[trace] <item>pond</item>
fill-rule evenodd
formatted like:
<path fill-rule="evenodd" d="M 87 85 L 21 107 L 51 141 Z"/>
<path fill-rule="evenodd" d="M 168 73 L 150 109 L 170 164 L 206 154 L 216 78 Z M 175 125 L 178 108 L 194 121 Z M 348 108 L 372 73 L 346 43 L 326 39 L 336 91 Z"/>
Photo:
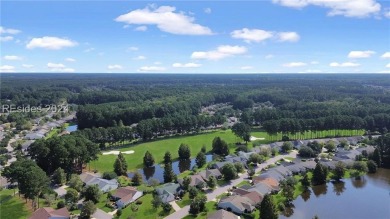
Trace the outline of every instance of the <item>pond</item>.
<path fill-rule="evenodd" d="M 159 180 L 162 184 L 164 182 L 164 178 L 163 175 L 164 171 L 164 167 L 160 165 L 155 165 L 154 167 L 148 168 L 139 169 L 138 171 L 143 177 L 143 181 L 148 181 L 152 178 Z M 191 158 L 193 159 L 176 161 L 172 162 L 172 168 L 175 174 L 179 174 L 187 170 L 191 169 L 196 165 L 195 158 Z M 212 160 L 212 156 L 214 155 L 206 155 L 206 158 L 207 162 L 213 161 Z M 131 178 L 134 174 L 135 173 L 128 173 L 128 177 Z"/>
<path fill-rule="evenodd" d="M 72 126 L 68 126 L 66 129 L 66 131 L 72 132 L 77 130 L 78 126 L 76 125 L 70 125 Z"/>
<path fill-rule="evenodd" d="M 309 191 L 304 193 L 295 200 L 293 202 L 293 207 L 286 210 L 279 218 L 284 219 L 288 218 L 293 219 L 311 219 L 316 215 L 321 219 L 329 218 L 336 219 L 360 218 L 363 219 L 386 219 L 390 218 L 390 169 L 378 169 L 378 172 L 374 174 L 368 174 L 358 179 L 353 178 L 349 179 L 345 179 L 339 183 L 333 183 L 331 182 L 324 185 L 316 186 L 312 187 Z"/>

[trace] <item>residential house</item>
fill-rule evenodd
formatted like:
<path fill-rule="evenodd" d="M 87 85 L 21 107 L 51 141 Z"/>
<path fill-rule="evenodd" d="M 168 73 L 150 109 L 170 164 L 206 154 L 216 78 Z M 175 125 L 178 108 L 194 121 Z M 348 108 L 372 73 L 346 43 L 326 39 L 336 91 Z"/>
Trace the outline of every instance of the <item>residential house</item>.
<path fill-rule="evenodd" d="M 206 184 L 205 180 L 204 179 L 201 175 L 197 174 L 195 175 L 189 175 L 188 177 L 192 178 L 191 179 L 191 183 L 188 185 L 193 186 L 201 186 L 203 184 L 204 187 Z M 183 182 L 183 179 L 178 179 L 178 182 L 181 186 Z"/>
<path fill-rule="evenodd" d="M 217 179 L 221 179 L 222 177 L 222 176 L 221 172 L 217 169 L 206 169 L 208 170 L 204 170 L 200 172 L 199 171 L 199 175 L 206 181 L 208 180 L 210 176 L 214 176 Z"/>
<path fill-rule="evenodd" d="M 252 186 L 250 186 L 252 187 L 247 190 L 250 191 L 255 191 L 257 192 L 263 197 L 268 194 L 273 193 L 271 192 L 276 191 L 273 188 L 268 185 L 264 183 L 261 182 L 256 184 Z"/>
<path fill-rule="evenodd" d="M 95 212 L 91 215 L 91 219 L 112 219 L 113 217 L 113 215 L 111 215 L 98 208 L 97 208 Z"/>
<path fill-rule="evenodd" d="M 291 165 L 285 167 L 290 170 L 293 174 L 296 174 L 301 173 L 306 171 L 306 169 L 302 164 L 303 162 L 299 163 L 298 163 Z"/>
<path fill-rule="evenodd" d="M 221 209 L 217 211 L 212 213 L 206 217 L 208 218 L 206 219 L 240 219 L 240 216 L 238 216 L 232 213 L 222 209 Z"/>
<path fill-rule="evenodd" d="M 303 146 L 304 146 L 304 142 L 301 140 L 296 140 L 291 143 L 293 143 L 293 147 L 298 150 Z"/>
<path fill-rule="evenodd" d="M 40 139 L 44 138 L 44 135 L 37 133 L 28 133 L 30 134 L 26 134 L 25 139 L 29 140 L 33 140 Z"/>
<path fill-rule="evenodd" d="M 166 183 L 168 184 L 164 184 L 161 188 L 157 188 L 156 191 L 163 203 L 167 203 L 175 200 L 175 198 L 178 194 L 182 192 L 182 190 L 179 184 L 175 183 Z"/>
<path fill-rule="evenodd" d="M 89 173 L 84 173 L 80 175 L 80 178 L 87 186 L 92 185 L 97 185 L 102 192 L 107 192 L 118 188 L 119 184 L 117 180 L 116 179 L 108 180 L 101 178 L 96 175 Z"/>
<path fill-rule="evenodd" d="M 292 171 L 285 167 L 281 165 L 274 168 L 271 168 L 274 170 L 278 172 L 285 177 L 290 176 L 292 175 Z"/>
<path fill-rule="evenodd" d="M 371 146 L 361 147 L 357 149 L 355 149 L 361 153 L 364 151 L 366 151 L 368 155 L 373 154 L 375 150 L 375 147 L 374 147 L 370 145 Z"/>
<path fill-rule="evenodd" d="M 222 167 L 226 164 L 230 162 L 225 161 L 223 162 L 217 162 L 212 165 L 212 167 L 221 171 Z"/>
<path fill-rule="evenodd" d="M 112 197 L 116 202 L 116 204 L 118 208 L 122 208 L 133 202 L 139 198 L 143 195 L 143 192 L 142 191 L 138 191 L 135 187 L 128 186 L 126 187 L 122 187 L 117 190 L 112 196 Z"/>
<path fill-rule="evenodd" d="M 272 169 L 269 170 L 264 173 L 263 173 L 259 176 L 258 177 L 259 179 L 272 178 L 273 178 L 279 182 L 283 180 L 284 179 L 283 175 L 282 175 L 278 172 Z"/>
<path fill-rule="evenodd" d="M 315 169 L 316 163 L 315 161 L 309 160 L 305 162 L 301 162 L 300 164 L 308 170 L 312 170 Z"/>
<path fill-rule="evenodd" d="M 0 188 L 9 188 L 11 184 L 5 177 L 0 176 Z"/>
<path fill-rule="evenodd" d="M 339 149 L 339 150 L 335 155 L 335 156 L 340 158 L 347 159 L 355 160 L 355 159 L 357 155 L 361 155 L 361 152 L 357 150 L 349 150 Z"/>
<path fill-rule="evenodd" d="M 56 210 L 50 207 L 43 207 L 45 208 L 40 208 L 33 213 L 32 216 L 29 217 L 29 219 L 70 219 L 70 214 L 66 207 L 59 209 Z"/>
<path fill-rule="evenodd" d="M 280 190 L 279 186 L 279 182 L 275 179 L 270 177 L 266 178 L 254 177 L 252 179 L 252 183 L 255 184 L 262 183 L 267 185 L 272 188 L 272 189 L 277 191 Z"/>
<path fill-rule="evenodd" d="M 234 196 L 229 196 L 221 199 L 219 203 L 218 204 L 218 208 L 225 209 L 225 210 L 233 212 L 237 214 L 250 213 L 256 208 L 253 205 L 253 203 L 249 198 L 240 196 L 238 195 L 232 195 Z"/>

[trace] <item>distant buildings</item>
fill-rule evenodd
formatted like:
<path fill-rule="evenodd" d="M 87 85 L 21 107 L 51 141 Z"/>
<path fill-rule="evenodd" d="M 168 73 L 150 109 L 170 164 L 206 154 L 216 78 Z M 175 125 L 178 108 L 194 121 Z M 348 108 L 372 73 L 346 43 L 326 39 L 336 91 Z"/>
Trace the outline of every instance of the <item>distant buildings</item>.
<path fill-rule="evenodd" d="M 33 213 L 32 216 L 29 217 L 29 219 L 70 219 L 70 214 L 66 207 L 59 209 L 56 210 L 50 207 L 43 207 L 45 208 L 40 208 Z"/>
<path fill-rule="evenodd" d="M 99 189 L 103 192 L 107 192 L 118 188 L 119 184 L 117 180 L 116 179 L 108 180 L 104 179 L 97 175 L 90 173 L 83 173 L 80 175 L 80 179 L 84 182 L 86 186 L 93 185 L 97 185 Z"/>

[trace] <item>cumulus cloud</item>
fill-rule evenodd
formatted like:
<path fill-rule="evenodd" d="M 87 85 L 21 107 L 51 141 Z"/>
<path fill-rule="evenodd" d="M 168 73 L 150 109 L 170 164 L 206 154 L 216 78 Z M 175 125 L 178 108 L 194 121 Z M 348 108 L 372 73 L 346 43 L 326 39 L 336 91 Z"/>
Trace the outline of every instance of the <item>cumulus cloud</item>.
<path fill-rule="evenodd" d="M 195 63 L 175 63 L 171 65 L 173 66 L 171 67 L 178 68 L 196 68 L 201 66 L 201 64 Z"/>
<path fill-rule="evenodd" d="M 148 29 L 147 26 L 139 26 L 134 29 L 136 31 L 141 31 L 142 32 L 147 30 Z"/>
<path fill-rule="evenodd" d="M 282 65 L 285 67 L 300 67 L 308 65 L 306 64 L 308 63 L 300 62 L 289 62 L 291 63 L 286 63 Z"/>
<path fill-rule="evenodd" d="M 47 66 L 51 71 L 56 72 L 73 72 L 76 71 L 72 68 L 67 68 L 64 64 L 60 63 L 53 63 L 49 62 L 48 64 L 47 62 Z"/>
<path fill-rule="evenodd" d="M 390 58 L 390 52 L 386 52 L 380 57 L 384 59 Z"/>
<path fill-rule="evenodd" d="M 339 62 L 333 62 L 329 64 L 329 66 L 334 67 L 356 67 L 361 65 L 359 63 L 351 62 L 337 63 Z"/>
<path fill-rule="evenodd" d="M 5 72 L 3 73 L 9 72 L 13 72 L 15 71 L 15 67 L 10 65 L 4 65 L 0 66 L 0 72 Z"/>
<path fill-rule="evenodd" d="M 296 32 L 281 32 L 277 34 L 277 39 L 282 42 L 295 42 L 299 41 L 300 37 Z"/>
<path fill-rule="evenodd" d="M 11 35 L 17 34 L 21 32 L 20 30 L 10 28 L 6 28 L 2 26 L 0 26 L 0 34 L 13 34 Z"/>
<path fill-rule="evenodd" d="M 385 66 L 388 68 L 390 68 L 390 63 Z"/>
<path fill-rule="evenodd" d="M 211 35 L 212 31 L 207 27 L 195 23 L 195 19 L 193 17 L 189 16 L 182 12 L 175 13 L 176 9 L 175 7 L 167 6 L 161 6 L 157 8 L 152 6 L 147 7 L 143 9 L 139 9 L 131 11 L 129 13 L 118 16 L 115 21 L 119 22 L 123 22 L 128 24 L 147 25 L 156 25 L 161 31 L 166 32 L 173 34 L 186 35 Z"/>
<path fill-rule="evenodd" d="M 270 31 L 258 29 L 252 29 L 244 28 L 240 30 L 235 30 L 231 32 L 231 34 L 232 38 L 241 39 L 248 43 L 253 42 L 261 42 L 270 39 L 274 39 L 281 42 L 295 42 L 299 41 L 300 37 L 297 32 L 280 32 Z"/>
<path fill-rule="evenodd" d="M 35 65 L 27 64 L 22 64 L 22 67 L 25 68 L 33 68 L 34 66 Z"/>
<path fill-rule="evenodd" d="M 129 47 L 128 50 L 131 51 L 137 51 L 140 49 L 137 47 L 131 46 L 133 47 Z"/>
<path fill-rule="evenodd" d="M 240 30 L 234 30 L 231 34 L 232 37 L 238 39 L 242 39 L 246 42 L 260 42 L 273 37 L 273 33 L 271 31 L 267 31 L 259 29 L 252 29 L 244 28 Z"/>
<path fill-rule="evenodd" d="M 23 58 L 19 56 L 13 55 L 7 55 L 2 58 L 5 60 L 12 61 L 16 61 L 24 59 Z"/>
<path fill-rule="evenodd" d="M 390 8 L 386 8 L 383 13 L 384 17 L 388 18 L 389 20 L 390 18 Z"/>
<path fill-rule="evenodd" d="M 147 58 L 145 56 L 141 55 L 139 56 L 138 56 L 132 59 L 137 60 L 144 60 Z"/>
<path fill-rule="evenodd" d="M 211 8 L 205 8 L 204 11 L 204 13 L 209 14 L 211 14 L 212 10 Z"/>
<path fill-rule="evenodd" d="M 154 71 L 165 71 L 166 69 L 165 67 L 157 66 L 145 66 L 141 67 L 137 70 L 141 72 Z"/>
<path fill-rule="evenodd" d="M 249 70 L 253 69 L 253 66 L 243 66 L 239 68 L 242 70 Z"/>
<path fill-rule="evenodd" d="M 120 70 L 124 68 L 122 66 L 117 64 L 112 64 L 114 65 L 108 65 L 107 68 L 111 70 Z"/>
<path fill-rule="evenodd" d="M 70 62 L 75 62 L 77 60 L 73 58 L 66 58 L 65 61 Z"/>
<path fill-rule="evenodd" d="M 348 54 L 348 58 L 368 58 L 372 56 L 372 55 L 376 53 L 373 51 L 368 50 L 366 51 L 352 51 Z"/>
<path fill-rule="evenodd" d="M 236 55 L 238 55 L 243 54 L 247 52 L 247 48 L 243 46 L 234 46 L 226 45 L 222 45 L 217 48 L 217 49 L 209 51 L 197 51 L 192 53 L 191 58 L 194 59 L 203 59 L 214 60 L 218 60 Z"/>
<path fill-rule="evenodd" d="M 11 41 L 15 38 L 12 36 L 3 36 L 5 37 L 1 36 L 0 35 L 0 41 L 2 42 L 6 42 Z"/>
<path fill-rule="evenodd" d="M 37 38 L 33 38 L 25 47 L 29 49 L 40 48 L 52 50 L 58 50 L 67 47 L 73 47 L 77 45 L 77 42 L 68 39 L 55 37 L 47 36 L 43 36 L 45 37 Z"/>
<path fill-rule="evenodd" d="M 303 8 L 310 5 L 322 7 L 331 9 L 328 13 L 329 16 L 333 16 L 340 15 L 347 17 L 366 17 L 377 14 L 381 9 L 381 5 L 375 0 L 273 0 L 274 3 L 279 4 L 283 6 L 295 8 Z"/>

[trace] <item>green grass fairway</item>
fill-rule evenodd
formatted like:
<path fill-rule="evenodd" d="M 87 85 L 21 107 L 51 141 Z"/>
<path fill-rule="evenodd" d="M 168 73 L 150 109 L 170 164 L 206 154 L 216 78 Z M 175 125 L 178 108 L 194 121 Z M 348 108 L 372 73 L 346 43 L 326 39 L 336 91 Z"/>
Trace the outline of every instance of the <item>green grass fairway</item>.
<path fill-rule="evenodd" d="M 124 154 L 128 164 L 128 170 L 132 171 L 136 169 L 143 168 L 143 156 L 147 150 L 152 153 L 157 164 L 163 162 L 163 157 L 166 151 L 170 151 L 173 159 L 178 159 L 178 149 L 181 143 L 189 144 L 192 157 L 195 157 L 203 145 L 206 145 L 208 152 L 212 147 L 212 141 L 215 137 L 219 136 L 229 144 L 241 141 L 242 140 L 234 135 L 231 130 L 219 130 L 217 131 L 210 132 L 194 135 L 173 137 L 132 145 L 125 146 L 115 150 L 123 151 L 134 150 L 135 154 Z M 91 170 L 97 170 L 100 172 L 113 171 L 113 165 L 117 156 L 118 155 L 99 155 L 98 161 L 93 161 L 90 166 Z M 270 136 L 265 132 L 259 129 L 254 129 L 251 135 L 260 138 L 265 138 L 265 140 L 256 140 L 262 143 L 267 143 L 281 139 L 282 135 L 278 133 L 278 136 Z M 312 137 L 319 138 L 318 136 L 325 137 L 331 135 L 335 132 L 333 131 L 324 131 L 315 133 L 307 132 L 300 136 L 301 138 L 308 139 Z M 342 130 L 335 131 L 346 136 L 358 134 L 362 135 L 365 132 L 362 130 L 358 131 Z M 234 145 L 230 145 L 231 149 L 231 152 L 234 152 Z M 249 143 L 248 147 L 252 147 L 251 143 Z"/>
<path fill-rule="evenodd" d="M 241 140 L 233 134 L 229 129 L 225 131 L 217 131 L 200 134 L 196 135 L 175 137 L 143 143 L 123 147 L 119 149 L 113 149 L 121 151 L 135 150 L 134 154 L 124 154 L 128 164 L 128 170 L 134 170 L 139 168 L 143 168 L 143 157 L 147 149 L 153 155 L 156 162 L 159 163 L 163 161 L 163 157 L 166 151 L 170 151 L 173 159 L 178 159 L 178 149 L 181 143 L 189 144 L 190 148 L 192 157 L 195 157 L 198 152 L 200 151 L 202 146 L 206 144 L 207 150 L 211 150 L 212 146 L 212 141 L 215 137 L 219 136 L 228 143 L 233 143 Z M 113 165 L 117 156 L 118 155 L 99 155 L 99 160 L 91 162 L 91 169 L 95 169 L 101 172 L 109 171 L 113 171 Z"/>
<path fill-rule="evenodd" d="M 363 130 L 327 130 L 325 131 L 319 131 L 317 132 L 313 131 L 309 131 L 302 133 L 298 133 L 294 135 L 291 134 L 287 135 L 290 139 L 307 139 L 320 138 L 324 138 L 338 136 L 350 136 L 363 135 L 365 131 Z M 253 129 L 253 131 L 251 135 L 258 138 L 264 138 L 269 141 L 280 141 L 282 138 L 282 133 L 279 133 L 276 135 L 269 136 L 267 133 L 260 129 Z"/>
<path fill-rule="evenodd" d="M 27 208 L 23 200 L 18 198 L 18 195 L 14 196 L 13 197 L 14 191 L 12 190 L 5 189 L 1 191 L 0 192 L 0 219 L 23 219 L 28 218 L 31 214 L 31 213 Z"/>

